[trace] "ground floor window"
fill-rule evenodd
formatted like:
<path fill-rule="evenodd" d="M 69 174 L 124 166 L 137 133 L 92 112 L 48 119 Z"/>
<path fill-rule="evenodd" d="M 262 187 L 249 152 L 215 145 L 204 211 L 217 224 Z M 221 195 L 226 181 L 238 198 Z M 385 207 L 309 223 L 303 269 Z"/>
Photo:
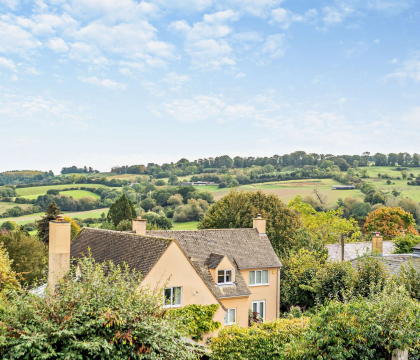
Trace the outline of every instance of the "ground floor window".
<path fill-rule="evenodd" d="M 252 310 L 254 313 L 258 313 L 258 317 L 260 317 L 263 321 L 265 318 L 265 300 L 261 300 L 259 301 L 253 301 L 252 304 Z"/>
<path fill-rule="evenodd" d="M 233 309 L 227 309 L 224 321 L 225 326 L 226 325 L 231 325 L 236 323 L 236 308 L 231 308 Z"/>
<path fill-rule="evenodd" d="M 181 306 L 182 292 L 182 288 L 180 287 L 169 287 L 164 290 L 164 307 L 177 307 Z"/>

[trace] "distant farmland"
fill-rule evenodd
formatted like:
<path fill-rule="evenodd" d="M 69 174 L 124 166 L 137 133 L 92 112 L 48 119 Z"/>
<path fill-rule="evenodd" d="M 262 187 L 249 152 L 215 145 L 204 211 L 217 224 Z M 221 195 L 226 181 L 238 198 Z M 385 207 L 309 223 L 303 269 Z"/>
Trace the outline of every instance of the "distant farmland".
<path fill-rule="evenodd" d="M 84 187 L 91 188 L 101 188 L 99 187 L 109 188 L 108 186 L 100 184 L 65 184 L 61 185 L 56 185 L 40 186 L 34 187 L 20 188 L 16 189 L 17 196 L 18 195 L 24 197 L 31 198 L 28 196 L 35 196 L 35 198 L 39 195 L 43 195 L 47 193 L 48 190 L 52 189 L 63 190 L 61 189 L 76 188 Z"/>

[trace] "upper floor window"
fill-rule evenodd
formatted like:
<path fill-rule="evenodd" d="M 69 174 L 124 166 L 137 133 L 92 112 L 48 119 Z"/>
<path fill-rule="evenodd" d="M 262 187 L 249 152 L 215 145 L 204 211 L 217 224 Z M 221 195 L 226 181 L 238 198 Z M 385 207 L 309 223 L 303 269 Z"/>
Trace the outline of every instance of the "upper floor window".
<path fill-rule="evenodd" d="M 267 285 L 269 284 L 268 275 L 268 270 L 258 270 L 254 271 L 250 271 L 249 274 L 249 285 Z"/>
<path fill-rule="evenodd" d="M 218 273 L 217 283 L 220 285 L 223 284 L 231 284 L 232 282 L 233 277 L 232 276 L 232 270 L 219 270 Z"/>
<path fill-rule="evenodd" d="M 169 287 L 164 290 L 164 307 L 177 307 L 181 306 L 182 291 L 182 287 Z"/>

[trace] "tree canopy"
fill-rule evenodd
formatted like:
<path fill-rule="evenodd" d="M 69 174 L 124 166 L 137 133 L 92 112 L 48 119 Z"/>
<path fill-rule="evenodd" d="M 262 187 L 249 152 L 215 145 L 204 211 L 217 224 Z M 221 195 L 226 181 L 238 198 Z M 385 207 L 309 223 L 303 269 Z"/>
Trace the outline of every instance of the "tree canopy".
<path fill-rule="evenodd" d="M 45 243 L 45 244 L 49 244 L 49 223 L 57 218 L 57 216 L 61 213 L 60 209 L 54 201 L 47 206 L 45 214 L 42 218 L 41 220 L 37 221 L 37 230 L 39 239 Z"/>
<path fill-rule="evenodd" d="M 111 222 L 116 226 L 123 220 L 131 220 L 136 217 L 136 212 L 133 204 L 124 193 L 120 198 L 116 200 L 114 204 L 112 204 L 109 211 L 107 216 L 107 220 Z"/>
<path fill-rule="evenodd" d="M 264 194 L 262 191 L 240 191 L 233 189 L 226 196 L 210 207 L 207 213 L 197 226 L 201 229 L 230 228 L 252 228 L 253 224 L 253 219 L 260 213 L 267 221 L 267 227 L 266 232 L 275 251 L 280 257 L 287 253 L 288 249 L 293 246 L 295 235 L 297 230 L 301 225 L 299 217 L 295 212 L 287 207 L 277 196 Z"/>

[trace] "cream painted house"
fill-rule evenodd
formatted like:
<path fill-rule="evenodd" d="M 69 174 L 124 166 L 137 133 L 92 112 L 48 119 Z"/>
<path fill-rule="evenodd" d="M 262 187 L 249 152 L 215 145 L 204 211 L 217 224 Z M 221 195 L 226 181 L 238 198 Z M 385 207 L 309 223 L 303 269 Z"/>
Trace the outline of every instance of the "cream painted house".
<path fill-rule="evenodd" d="M 254 229 L 227 229 L 172 231 L 146 231 L 146 221 L 142 219 L 133 220 L 133 232 L 123 232 L 89 228 L 84 228 L 71 244 L 69 254 L 66 246 L 58 247 L 53 244 L 70 242 L 69 224 L 62 221 L 52 222 L 51 243 L 50 260 L 63 259 L 63 254 L 53 253 L 58 249 L 64 249 L 69 258 L 78 258 L 89 252 L 97 262 L 112 261 L 116 264 L 125 263 L 141 272 L 143 276 L 142 285 L 149 285 L 153 287 L 166 285 L 162 295 L 162 302 L 165 307 L 171 308 L 194 304 L 208 305 L 218 303 L 220 307 L 214 318 L 225 326 L 236 324 L 248 327 L 249 311 L 257 312 L 265 320 L 273 320 L 278 317 L 279 307 L 279 281 L 281 264 L 275 253 L 265 232 L 265 219 L 259 217 L 254 220 Z M 50 269 L 58 269 L 58 265 L 50 264 Z M 52 273 L 50 284 L 55 281 Z"/>

